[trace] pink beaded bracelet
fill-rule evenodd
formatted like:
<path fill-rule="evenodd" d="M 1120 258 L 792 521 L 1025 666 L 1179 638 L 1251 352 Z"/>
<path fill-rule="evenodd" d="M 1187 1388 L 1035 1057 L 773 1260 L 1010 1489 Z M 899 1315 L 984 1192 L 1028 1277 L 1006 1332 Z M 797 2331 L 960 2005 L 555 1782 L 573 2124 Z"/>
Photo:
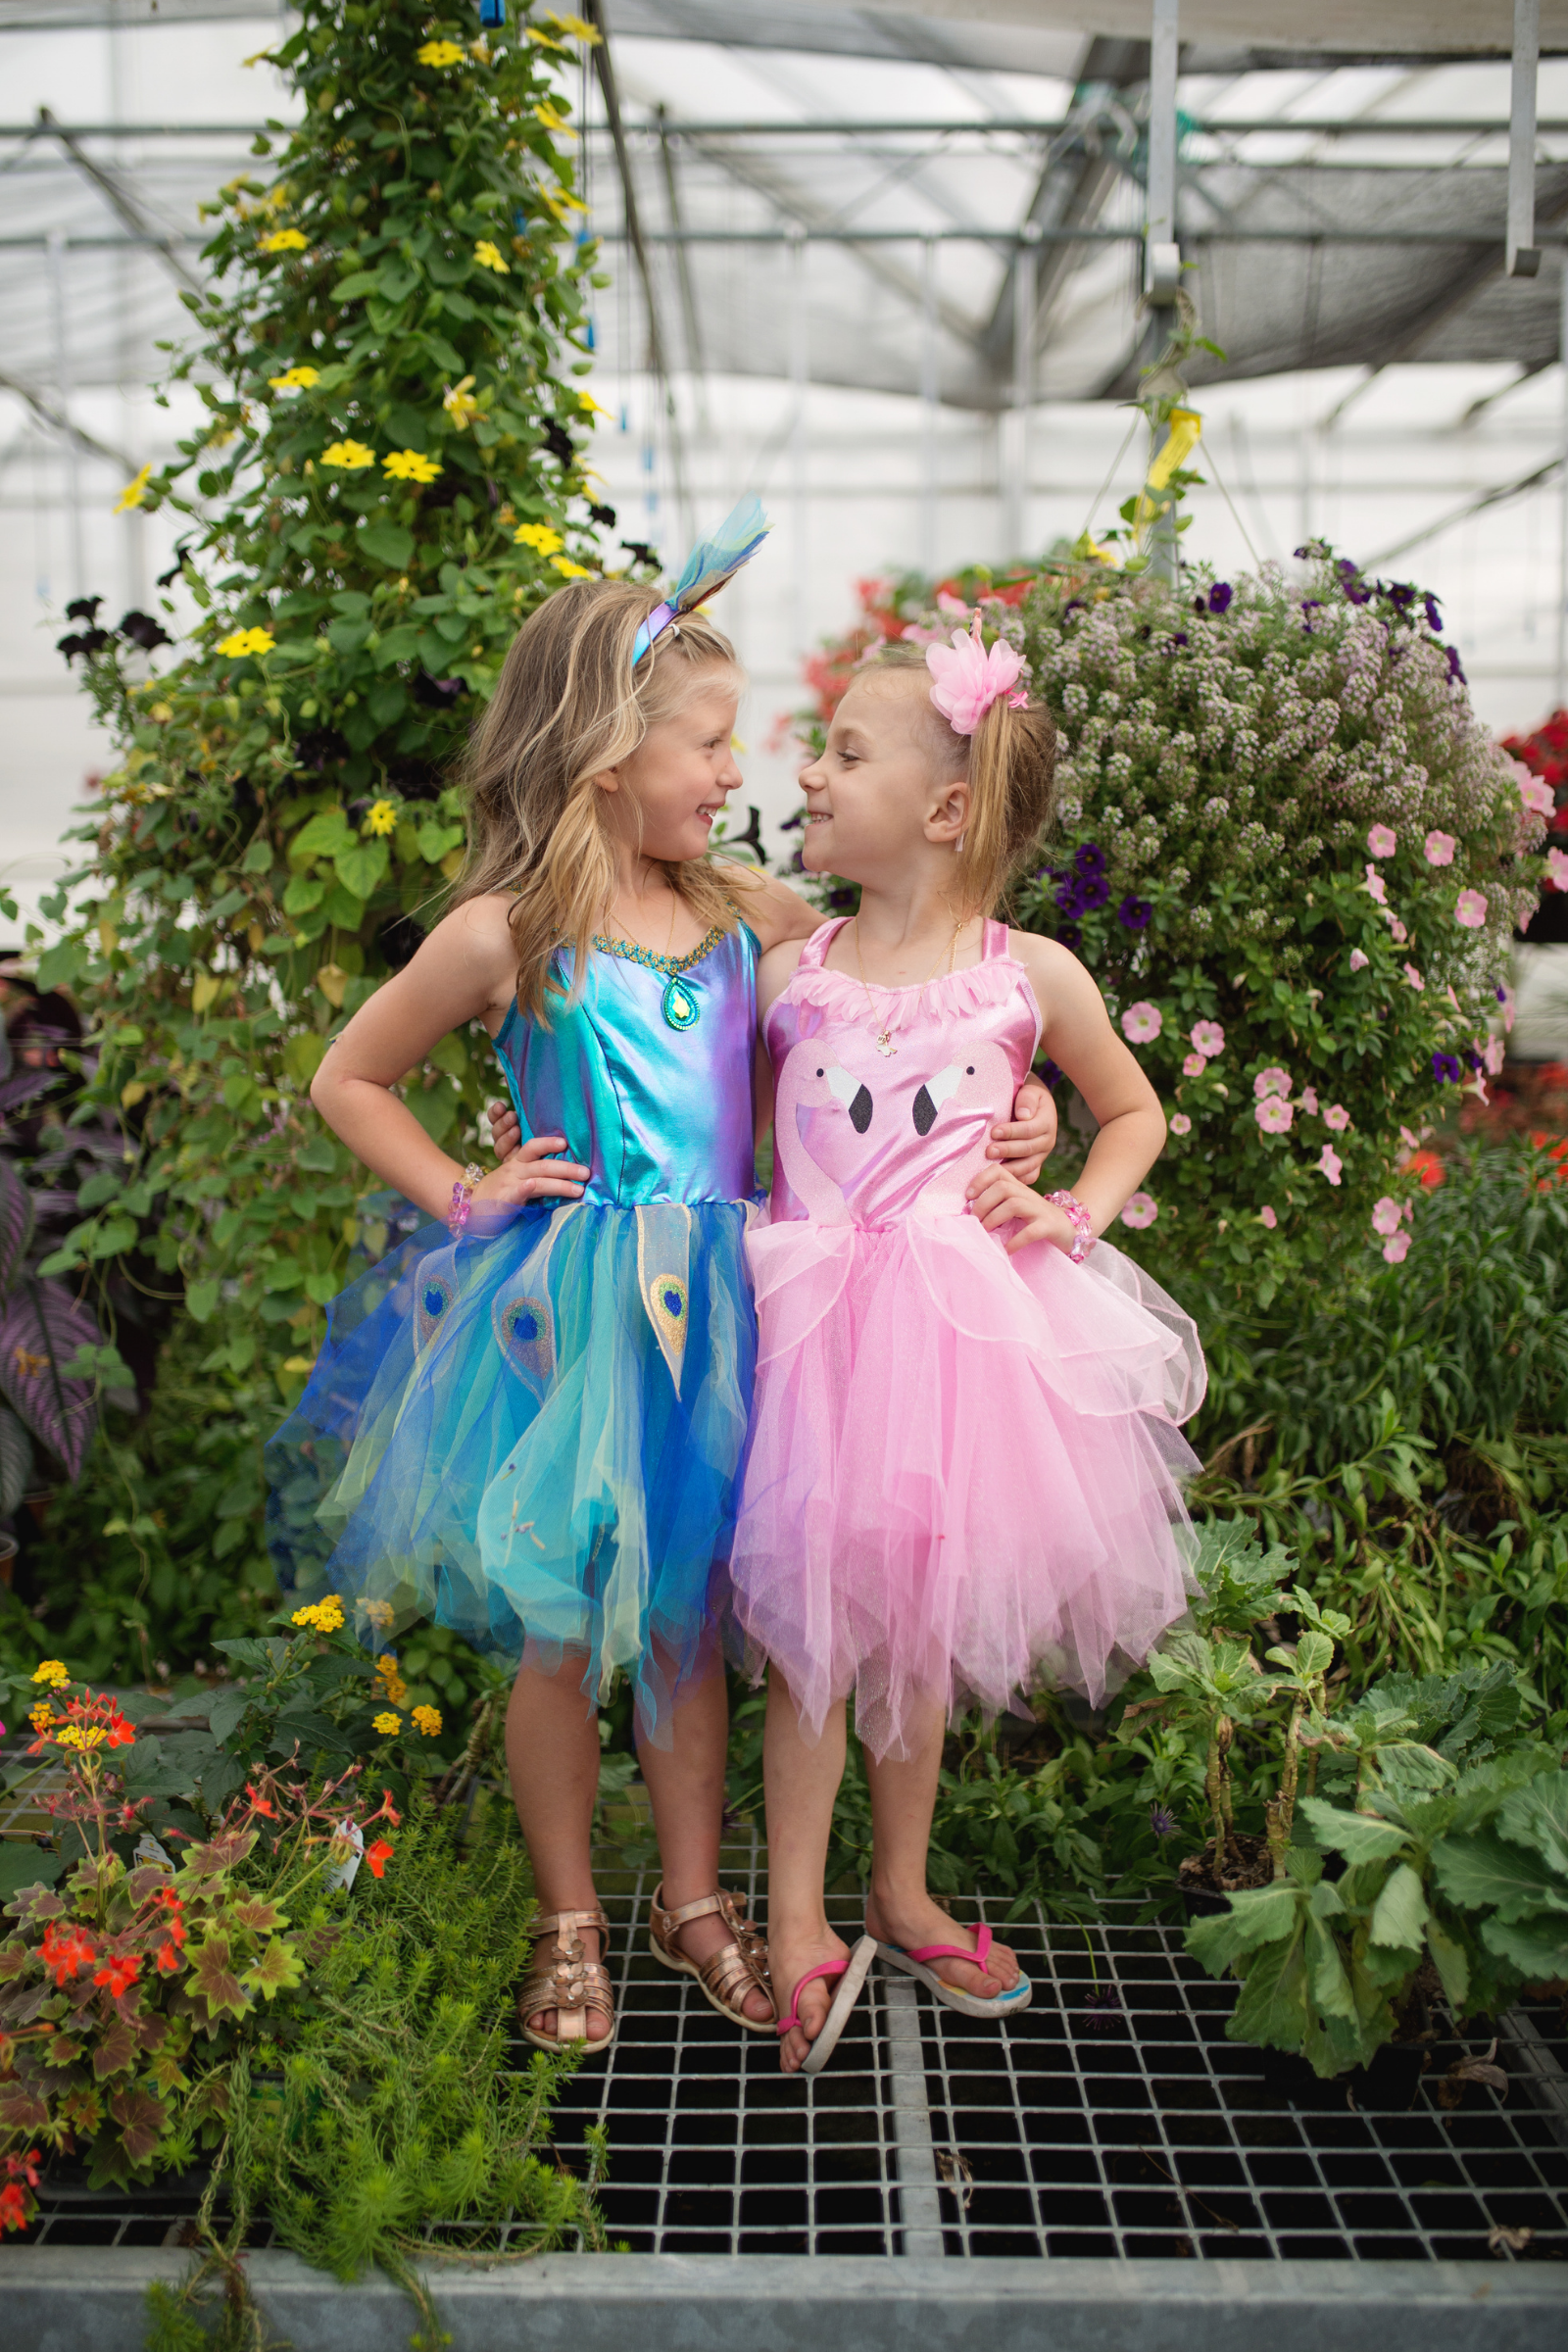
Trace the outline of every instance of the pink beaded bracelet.
<path fill-rule="evenodd" d="M 482 1180 L 483 1171 L 474 1163 L 468 1163 L 462 1178 L 453 1186 L 451 1209 L 447 1220 L 449 1228 L 455 1240 L 460 1239 L 470 1217 L 473 1188 Z"/>
<path fill-rule="evenodd" d="M 1047 1196 L 1049 1201 L 1062 1210 L 1074 1228 L 1074 1239 L 1069 1254 L 1071 1262 L 1080 1265 L 1097 1243 L 1090 1213 L 1071 1192 L 1062 1190 Z"/>

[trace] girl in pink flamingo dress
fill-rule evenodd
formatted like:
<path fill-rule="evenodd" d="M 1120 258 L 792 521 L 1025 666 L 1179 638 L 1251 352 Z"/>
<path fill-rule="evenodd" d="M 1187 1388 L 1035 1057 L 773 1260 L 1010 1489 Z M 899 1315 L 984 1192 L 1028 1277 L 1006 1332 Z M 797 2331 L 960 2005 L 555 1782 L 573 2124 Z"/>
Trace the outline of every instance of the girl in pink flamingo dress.
<path fill-rule="evenodd" d="M 759 1322 L 758 1373 L 730 1578 L 752 1660 L 771 1666 L 764 1758 L 770 1866 L 769 1937 L 775 1984 L 792 2005 L 779 2024 L 786 2072 L 820 2068 L 877 1951 L 968 2014 L 1004 2017 L 1030 1997 L 1013 1958 L 982 1926 L 971 1945 L 929 1898 L 924 1875 L 945 1721 L 969 1707 L 1016 1710 L 1040 1684 L 1076 1689 L 1097 1706 L 1188 1606 L 1191 1535 L 1179 1481 L 1198 1465 L 1178 1427 L 1201 1402 L 1205 1374 L 1194 1325 L 1104 1235 L 1157 1155 L 1166 1132 L 1156 1094 L 1112 1025 L 1094 979 L 1066 949 L 987 917 L 1051 813 L 1055 735 L 1049 713 L 1014 688 L 1022 664 L 1004 641 L 985 647 L 978 620 L 955 651 L 891 647 L 858 673 L 804 782 L 807 865 L 860 884 L 859 913 L 762 960 L 760 1032 L 774 1083 L 774 1173 L 767 1221 L 747 1236 Z M 1042 1199 L 1004 1172 L 978 1184 L 989 1130 L 1032 1065 L 1042 1034 L 1100 1123 L 1076 1191 Z M 851 1690 L 870 1786 L 873 1838 L 866 1935 L 852 1955 L 828 1927 L 820 1889 Z"/>

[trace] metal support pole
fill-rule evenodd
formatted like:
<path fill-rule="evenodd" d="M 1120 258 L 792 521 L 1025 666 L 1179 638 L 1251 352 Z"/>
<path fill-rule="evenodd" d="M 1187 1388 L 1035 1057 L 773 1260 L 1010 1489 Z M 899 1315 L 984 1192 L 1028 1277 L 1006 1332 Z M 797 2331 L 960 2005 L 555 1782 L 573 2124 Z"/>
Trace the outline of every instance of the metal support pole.
<path fill-rule="evenodd" d="M 790 433 L 791 546 L 791 636 L 793 653 L 804 656 L 808 603 L 808 359 L 806 269 L 807 250 L 805 237 L 797 236 L 791 240 L 789 326 L 789 358 L 793 407 Z"/>
<path fill-rule="evenodd" d="M 78 443 L 70 426 L 72 386 L 65 281 L 65 234 L 58 228 L 50 230 L 46 243 L 55 378 L 59 410 L 67 427 L 61 438 L 66 479 L 70 563 L 71 601 L 85 595 L 85 564 Z"/>
<path fill-rule="evenodd" d="M 1030 454 L 1030 414 L 1034 393 L 1034 345 L 1037 304 L 1037 262 L 1034 244 L 1021 245 L 1015 257 L 1013 287 L 1013 400 L 1015 418 L 1013 457 L 1014 471 L 1009 500 L 1009 555 L 1021 558 L 1027 553 Z"/>
<path fill-rule="evenodd" d="M 937 577 L 940 511 L 939 449 L 940 392 L 937 295 L 937 242 L 928 234 L 922 244 L 920 374 L 921 443 L 920 564 L 924 575 L 933 581 Z"/>
<path fill-rule="evenodd" d="M 1505 268 L 1507 276 L 1529 278 L 1539 274 L 1541 252 L 1535 241 L 1535 169 L 1540 0 L 1515 0 L 1510 107 L 1508 183 Z"/>
<path fill-rule="evenodd" d="M 1562 444 L 1559 482 L 1559 574 L 1557 598 L 1553 699 L 1556 710 L 1568 705 L 1568 257 L 1565 260 L 1562 281 L 1559 337 L 1559 359 L 1562 375 Z"/>
<path fill-rule="evenodd" d="M 1178 28 L 1178 0 L 1152 0 L 1148 137 L 1147 219 L 1144 290 L 1150 302 L 1165 306 L 1173 302 L 1180 278 L 1180 255 L 1176 227 Z"/>

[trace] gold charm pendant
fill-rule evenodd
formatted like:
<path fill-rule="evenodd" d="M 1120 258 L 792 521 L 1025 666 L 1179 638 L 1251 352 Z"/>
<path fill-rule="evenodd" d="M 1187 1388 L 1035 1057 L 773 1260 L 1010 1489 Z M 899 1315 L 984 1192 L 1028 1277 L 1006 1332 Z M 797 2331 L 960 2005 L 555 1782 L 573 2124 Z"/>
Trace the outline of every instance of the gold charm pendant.
<path fill-rule="evenodd" d="M 893 1056 L 898 1050 L 893 1042 L 889 1031 L 885 1027 L 876 1038 L 876 1049 L 883 1056 Z"/>

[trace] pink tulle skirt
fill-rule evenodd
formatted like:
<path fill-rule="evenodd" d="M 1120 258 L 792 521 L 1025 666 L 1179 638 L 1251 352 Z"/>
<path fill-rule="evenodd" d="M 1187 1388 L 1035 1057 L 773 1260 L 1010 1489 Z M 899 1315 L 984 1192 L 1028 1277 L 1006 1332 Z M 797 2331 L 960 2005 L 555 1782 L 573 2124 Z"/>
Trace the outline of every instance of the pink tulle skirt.
<path fill-rule="evenodd" d="M 754 1228 L 748 1239 L 759 1308 L 760 1351 L 751 1440 L 731 1571 L 736 1608 L 756 1673 L 770 1659 L 784 1674 L 813 1737 L 835 1701 L 856 1690 L 858 1732 L 875 1756 L 908 1754 L 937 1700 L 950 1711 L 1014 1709 L 1032 1687 L 1069 1687 L 1099 1705 L 1188 1606 L 1192 1538 L 1180 1483 L 1198 1464 L 1178 1427 L 1200 1403 L 1206 1379 L 1195 1326 L 1157 1286 L 1103 1241 L 1080 1267 L 1048 1244 L 1009 1256 L 972 1216 L 921 1211 L 883 1229 L 789 1221 Z"/>

